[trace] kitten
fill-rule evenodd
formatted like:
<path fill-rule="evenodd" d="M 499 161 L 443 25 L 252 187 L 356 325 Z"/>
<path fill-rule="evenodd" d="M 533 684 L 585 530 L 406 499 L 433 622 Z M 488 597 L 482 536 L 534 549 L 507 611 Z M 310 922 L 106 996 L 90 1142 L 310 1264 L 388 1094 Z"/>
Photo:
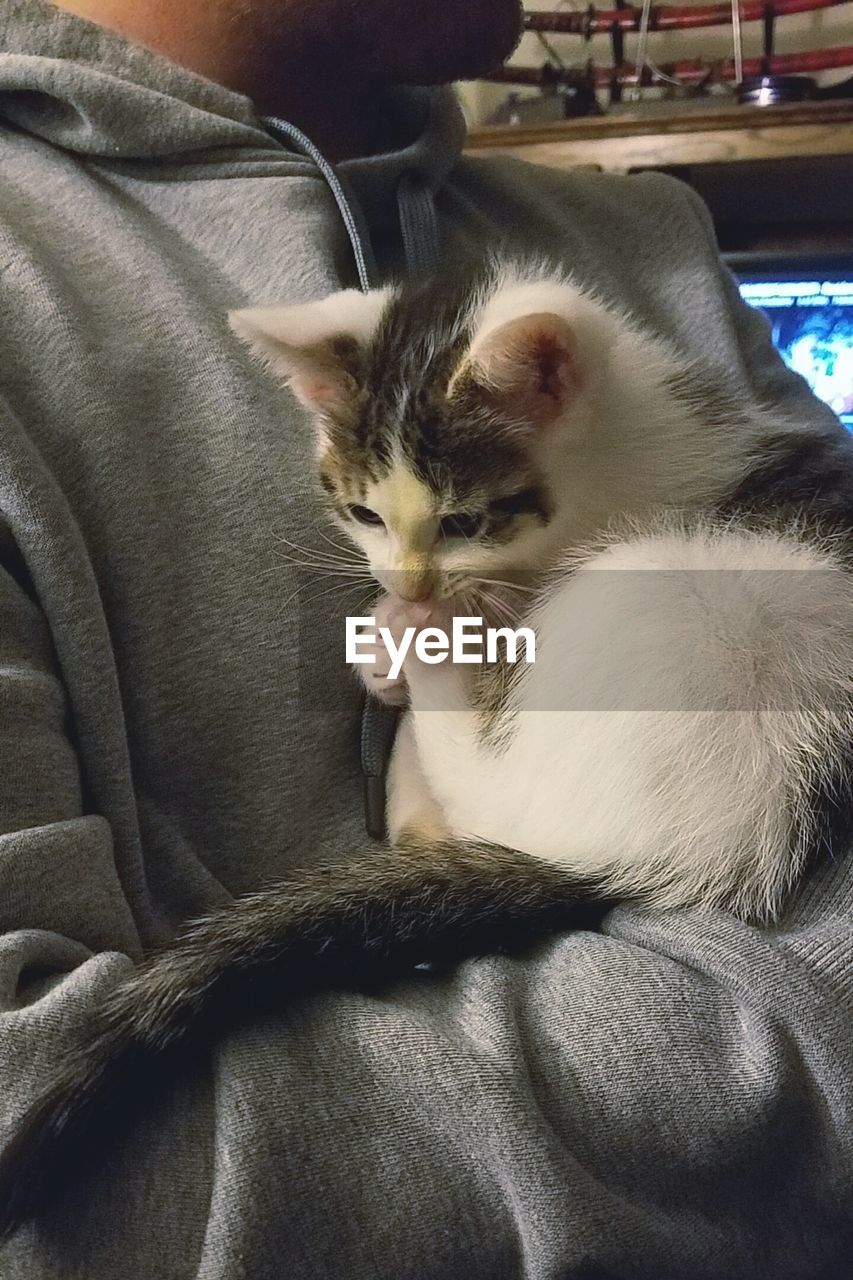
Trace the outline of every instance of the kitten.
<path fill-rule="evenodd" d="M 661 342 L 554 273 L 503 267 L 455 296 L 444 284 L 402 294 L 344 295 L 316 305 L 306 330 L 304 308 L 241 313 L 234 325 L 283 375 L 313 414 L 323 483 L 339 523 L 362 550 L 376 579 L 390 589 L 377 614 L 392 630 L 448 620 L 448 614 L 519 610 L 539 634 L 539 662 L 504 679 L 480 679 L 470 665 L 425 665 L 409 655 L 403 680 L 389 681 L 381 649 L 366 673 L 366 685 L 388 701 L 412 701 L 390 772 L 389 827 L 395 843 L 450 837 L 499 843 L 553 862 L 617 895 L 645 898 L 662 907 L 721 904 L 753 919 L 774 917 L 815 840 L 816 791 L 841 774 L 852 728 L 853 587 L 837 532 L 849 533 L 849 507 L 835 513 L 833 545 L 825 508 L 822 538 L 781 510 L 778 492 L 752 498 L 749 523 L 741 492 L 780 451 L 815 447 L 814 438 L 761 412 L 746 415 Z M 523 590 L 557 564 L 546 590 L 532 598 Z M 777 515 L 775 527 L 754 522 L 758 512 Z M 346 313 L 350 346 L 339 335 Z"/>
<path fill-rule="evenodd" d="M 389 826 L 398 845 L 353 864 L 300 873 L 197 924 L 110 994 L 93 1016 L 90 1039 L 30 1112 L 0 1161 L 0 1236 L 43 1211 L 100 1143 L 174 1073 L 176 1055 L 200 1048 L 230 1020 L 318 986 L 362 984 L 419 963 L 515 946 L 578 922 L 590 903 L 611 895 L 640 897 L 658 906 L 721 904 L 749 918 L 772 919 L 811 854 L 828 842 L 832 817 L 847 817 L 847 759 L 853 723 L 853 581 L 850 576 L 853 447 L 843 431 L 818 433 L 763 411 L 747 413 L 670 347 L 572 282 L 546 270 L 502 265 L 467 278 L 363 294 L 348 291 L 312 304 L 235 312 L 231 324 L 309 410 L 315 432 L 318 474 L 332 511 L 387 592 L 377 610 L 393 630 L 448 620 L 454 612 L 525 621 L 538 635 L 536 664 L 485 670 L 407 659 L 398 681 L 377 663 L 366 681 L 380 697 L 409 703 L 390 771 Z"/>

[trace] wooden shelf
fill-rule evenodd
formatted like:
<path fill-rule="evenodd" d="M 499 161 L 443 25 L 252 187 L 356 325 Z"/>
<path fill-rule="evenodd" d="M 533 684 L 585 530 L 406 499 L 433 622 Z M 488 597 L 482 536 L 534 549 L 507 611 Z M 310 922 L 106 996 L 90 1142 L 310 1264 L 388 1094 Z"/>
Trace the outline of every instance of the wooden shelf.
<path fill-rule="evenodd" d="M 853 155 L 853 100 L 842 99 L 764 107 L 729 105 L 689 110 L 670 115 L 659 112 L 624 112 L 541 125 L 488 127 L 471 131 L 467 145 L 469 155 L 507 154 L 556 168 L 592 166 L 614 171 L 799 157 Z M 851 204 L 853 208 L 853 178 L 851 174 Z"/>

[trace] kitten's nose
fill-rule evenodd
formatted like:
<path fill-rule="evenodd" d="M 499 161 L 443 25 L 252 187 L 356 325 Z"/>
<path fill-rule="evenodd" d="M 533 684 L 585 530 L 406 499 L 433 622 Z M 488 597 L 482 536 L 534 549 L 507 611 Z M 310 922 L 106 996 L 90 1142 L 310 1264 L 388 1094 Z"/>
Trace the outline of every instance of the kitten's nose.
<path fill-rule="evenodd" d="M 408 602 L 421 602 L 429 600 L 434 593 L 435 585 L 434 575 L 427 570 L 419 569 L 397 570 L 394 576 L 394 590 L 399 597 Z"/>

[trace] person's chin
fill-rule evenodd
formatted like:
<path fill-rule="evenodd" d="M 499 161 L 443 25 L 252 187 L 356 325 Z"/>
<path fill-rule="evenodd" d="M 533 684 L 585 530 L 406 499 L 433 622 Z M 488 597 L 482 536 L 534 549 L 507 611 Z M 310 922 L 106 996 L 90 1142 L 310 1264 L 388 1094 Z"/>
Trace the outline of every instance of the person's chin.
<path fill-rule="evenodd" d="M 414 40 L 410 46 L 410 61 L 408 66 L 401 66 L 392 77 L 395 81 L 416 84 L 439 84 L 478 78 L 497 68 L 512 54 L 518 43 L 522 32 L 523 8 L 520 0 L 450 0 L 453 5 L 452 15 L 444 22 L 438 19 L 428 39 Z"/>

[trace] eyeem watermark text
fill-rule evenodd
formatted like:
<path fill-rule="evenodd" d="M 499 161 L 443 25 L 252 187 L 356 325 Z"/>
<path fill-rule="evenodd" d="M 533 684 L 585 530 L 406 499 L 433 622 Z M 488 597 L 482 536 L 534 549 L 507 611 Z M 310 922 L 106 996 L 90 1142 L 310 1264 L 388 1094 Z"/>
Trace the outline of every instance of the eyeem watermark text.
<path fill-rule="evenodd" d="M 387 626 L 377 626 L 374 617 L 347 617 L 346 622 L 346 662 L 358 664 L 375 664 L 377 640 L 383 644 L 391 661 L 389 678 L 396 679 L 412 646 L 419 661 L 435 666 L 449 659 L 453 664 L 490 664 L 499 662 L 499 644 L 505 645 L 506 661 L 513 665 L 520 661 L 519 652 L 523 645 L 523 661 L 529 664 L 535 662 L 536 638 L 532 628 L 484 628 L 483 619 L 478 617 L 453 617 L 450 635 L 441 628 L 430 626 L 419 629 L 414 626 L 407 626 L 398 640 Z"/>

